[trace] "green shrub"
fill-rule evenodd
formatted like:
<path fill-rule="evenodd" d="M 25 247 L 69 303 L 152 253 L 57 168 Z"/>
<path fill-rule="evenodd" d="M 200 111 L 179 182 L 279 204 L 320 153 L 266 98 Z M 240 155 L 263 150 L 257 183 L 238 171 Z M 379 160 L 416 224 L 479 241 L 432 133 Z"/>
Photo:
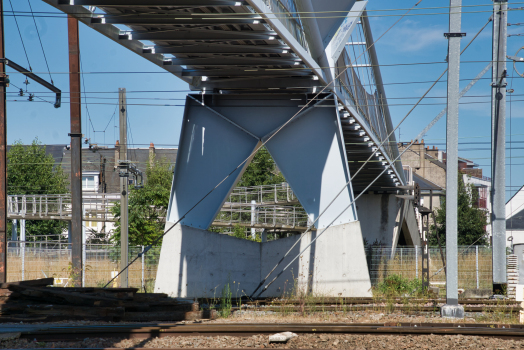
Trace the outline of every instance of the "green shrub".
<path fill-rule="evenodd" d="M 423 293 L 422 282 L 420 279 L 416 279 L 410 280 L 401 276 L 401 275 L 394 274 L 389 276 L 377 285 L 375 289 L 379 294 L 393 297 L 402 296 L 406 294 L 414 295 L 418 295 Z"/>

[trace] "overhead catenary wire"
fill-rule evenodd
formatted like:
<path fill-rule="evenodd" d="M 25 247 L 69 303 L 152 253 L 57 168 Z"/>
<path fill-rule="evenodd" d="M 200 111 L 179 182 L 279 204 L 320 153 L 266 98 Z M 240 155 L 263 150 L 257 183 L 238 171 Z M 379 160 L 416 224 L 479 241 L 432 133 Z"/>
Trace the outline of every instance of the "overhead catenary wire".
<path fill-rule="evenodd" d="M 39 28 L 38 28 L 34 14 L 30 0 L 27 0 L 31 13 L 35 27 L 39 41 L 44 58 L 47 68 L 49 73 L 50 79 L 51 84 L 54 85 L 48 62 L 43 45 L 40 34 Z"/>
<path fill-rule="evenodd" d="M 328 228 L 332 226 L 335 221 L 355 203 L 357 199 L 367 192 L 367 191 L 384 173 L 390 169 L 391 165 L 387 165 L 378 176 L 377 176 L 351 201 L 349 205 L 344 208 L 322 231 L 315 236 L 307 246 L 286 265 L 278 275 L 273 278 L 256 297 L 257 298 L 277 279 L 281 276 L 286 269 L 308 249 Z M 445 113 L 445 109 L 435 117 L 415 138 L 393 161 L 397 161 L 417 140 L 422 138 L 425 133 L 427 133 Z M 477 81 L 473 81 L 459 94 L 461 95 L 465 94 Z M 483 75 L 492 67 L 490 63 L 479 75 L 479 77 Z M 342 192 L 341 190 L 328 206 L 329 207 Z M 309 227 L 308 230 L 304 232 L 297 242 L 311 229 Z M 326 211 L 327 207 L 317 218 L 315 223 L 321 215 Z M 256 291 L 251 294 L 251 299 Z M 284 260 L 282 259 L 277 266 Z M 265 280 L 267 279 L 274 269 L 272 271 Z M 359 171 L 364 167 L 362 166 Z M 348 184 L 352 181 L 350 180 Z M 260 288 L 260 286 L 256 289 Z"/>
<path fill-rule="evenodd" d="M 384 139 L 378 147 L 379 149 L 388 141 L 395 131 L 406 119 L 432 89 L 448 70 L 447 68 L 426 91 L 401 120 L 397 125 Z M 320 213 L 312 224 L 312 227 L 319 219 L 343 192 L 344 190 L 372 158 L 374 155 L 374 151 L 355 173 L 354 172 L 346 184 L 328 204 L 324 210 Z M 260 283 L 250 296 L 251 299 L 256 292 L 283 261 L 292 250 L 311 228 L 308 228 L 286 253 L 275 266 Z M 486 23 L 469 42 L 461 52 L 462 55 L 465 51 L 491 21 L 491 17 Z M 268 284 L 259 294 L 266 290 L 269 285 Z M 280 273 L 270 284 L 282 274 Z M 402 152 L 406 152 L 410 146 Z M 477 78 L 481 78 L 483 74 L 480 76 L 475 77 Z M 416 139 L 410 143 L 413 144 L 416 140 Z M 378 177 L 372 182 L 374 183 L 378 178 Z M 346 211 L 344 210 L 339 216 Z M 379 175 L 381 176 L 383 172 Z M 371 186 L 370 184 L 367 188 Z"/>
<path fill-rule="evenodd" d="M 30 71 L 32 71 L 32 69 L 27 52 L 25 45 L 20 29 L 16 15 L 12 16 L 14 17 L 15 22 L 19 35 L 22 45 L 24 51 L 28 64 Z M 13 11 L 14 11 L 14 8 L 11 0 L 9 0 L 10 5 Z M 3 13 L 2 15 L 4 15 Z"/>
<path fill-rule="evenodd" d="M 317 93 L 314 99 L 309 100 L 306 104 L 287 121 L 282 125 L 269 137 L 257 147 L 256 147 L 254 151 L 222 180 L 204 196 L 198 201 L 169 228 L 149 245 L 136 257 L 107 283 L 104 287 L 105 288 L 125 270 L 151 248 L 153 244 L 155 244 L 167 234 L 171 229 L 177 225 L 195 208 L 213 192 L 225 181 L 241 167 L 255 154 L 262 148 L 276 135 L 285 127 L 290 123 L 298 116 L 319 96 L 332 84 L 336 81 L 337 78 L 345 72 L 349 68 L 346 68 L 328 84 Z M 366 51 L 370 49 L 404 17 L 401 17 L 370 45 L 368 47 Z M 423 0 L 419 0 L 412 8 L 416 7 Z M 322 103 L 322 100 L 316 103 Z"/>

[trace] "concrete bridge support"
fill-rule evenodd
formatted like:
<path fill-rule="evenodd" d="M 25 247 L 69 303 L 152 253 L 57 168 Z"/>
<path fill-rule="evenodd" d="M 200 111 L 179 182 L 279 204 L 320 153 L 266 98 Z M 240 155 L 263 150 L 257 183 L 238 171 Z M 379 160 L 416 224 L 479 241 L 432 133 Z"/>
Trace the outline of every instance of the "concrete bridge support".
<path fill-rule="evenodd" d="M 248 162 L 234 170 L 263 142 L 268 140 L 266 146 L 294 192 L 312 220 L 316 219 L 326 210 L 315 225 L 319 233 L 333 221 L 333 226 L 298 260 L 292 270 L 269 290 L 267 295 L 277 295 L 292 286 L 294 277 L 303 286 L 335 296 L 370 296 L 370 282 L 360 228 L 354 204 L 350 205 L 354 197 L 351 186 L 344 187 L 350 178 L 337 107 L 332 97 L 314 101 L 301 112 L 299 107 L 307 102 L 304 95 L 226 95 L 194 95 L 187 98 L 166 228 L 181 219 L 181 223 L 164 237 L 156 282 L 155 291 L 183 297 L 220 295 L 221 286 L 229 280 L 237 282 L 246 293 L 251 293 L 265 273 L 270 270 L 298 237 L 291 237 L 267 243 L 256 243 L 205 231 L 211 224 L 235 184 L 241 176 Z M 294 257 L 317 233 L 309 234 L 290 257 Z M 186 215 L 188 211 L 215 187 L 217 188 Z M 328 209 L 329 204 L 342 188 L 342 193 Z"/>
<path fill-rule="evenodd" d="M 370 193 L 360 196 L 356 203 L 357 212 L 360 219 L 363 237 L 367 244 L 378 244 L 395 249 L 397 245 L 420 246 L 421 242 L 414 210 L 412 202 L 407 200 L 396 197 L 394 193 Z"/>

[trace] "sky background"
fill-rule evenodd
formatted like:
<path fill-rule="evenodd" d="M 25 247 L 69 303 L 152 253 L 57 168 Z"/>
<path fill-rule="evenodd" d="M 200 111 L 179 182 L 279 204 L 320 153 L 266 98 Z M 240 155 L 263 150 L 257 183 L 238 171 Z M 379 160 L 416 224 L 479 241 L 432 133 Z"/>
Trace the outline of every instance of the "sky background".
<path fill-rule="evenodd" d="M 129 142 L 131 147 L 148 147 L 151 141 L 158 147 L 177 147 L 185 98 L 189 90 L 188 85 L 169 73 L 80 23 L 80 39 L 82 78 L 82 115 L 83 132 L 90 141 L 101 146 L 113 146 L 118 138 L 118 88 L 127 88 L 129 128 Z M 49 80 L 49 73 L 35 27 L 36 22 L 54 84 L 63 91 L 62 108 L 53 108 L 54 95 L 34 82 L 27 85 L 27 91 L 36 94 L 34 101 L 29 101 L 24 77 L 8 68 L 11 84 L 7 91 L 8 144 L 18 140 L 28 144 L 37 137 L 43 144 L 69 144 L 69 118 L 67 21 L 64 14 L 40 0 L 4 0 L 5 22 L 6 57 Z M 396 126 L 417 100 L 446 68 L 447 42 L 443 35 L 448 29 L 448 12 L 449 0 L 424 0 L 384 36 L 378 39 L 417 0 L 370 0 L 367 7 L 376 46 L 393 122 Z M 485 176 L 490 176 L 491 102 L 491 71 L 461 100 L 459 130 L 459 156 L 473 160 L 482 168 Z M 508 88 L 514 89 L 512 96 L 508 93 L 507 116 L 507 199 L 524 184 L 524 79 L 515 74 L 512 64 L 508 64 Z M 397 141 L 411 141 L 446 105 L 446 75 L 427 97 L 396 131 Z M 492 55 L 492 27 L 491 22 L 461 57 L 461 90 L 487 65 Z M 463 0 L 462 31 L 468 34 L 462 41 L 463 48 L 492 15 L 492 2 L 488 0 Z M 424 136 L 425 144 L 445 150 L 445 117 Z M 524 23 L 523 2 L 510 1 L 509 7 L 517 10 L 509 12 L 508 23 Z M 524 36 L 510 36 L 508 40 L 508 55 L 514 55 L 524 44 Z M 508 34 L 524 33 L 524 26 L 513 25 L 508 27 Z M 11 11 L 13 5 L 20 33 Z M 18 96 L 20 87 L 24 90 L 24 96 Z M 30 4 L 36 18 L 31 17 Z M 518 69 L 524 71 L 523 63 Z M 519 55 L 524 58 L 524 50 Z"/>

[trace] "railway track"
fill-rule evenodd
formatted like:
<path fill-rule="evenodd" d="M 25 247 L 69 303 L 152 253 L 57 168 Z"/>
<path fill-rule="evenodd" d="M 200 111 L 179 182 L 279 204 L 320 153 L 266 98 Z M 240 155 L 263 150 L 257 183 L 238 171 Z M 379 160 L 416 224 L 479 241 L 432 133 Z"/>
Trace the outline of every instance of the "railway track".
<path fill-rule="evenodd" d="M 53 326 L 41 329 L 20 331 L 19 338 L 41 342 L 81 340 L 87 338 L 117 338 L 126 339 L 137 338 L 142 339 L 159 337 L 202 336 L 208 337 L 219 336 L 226 336 L 247 337 L 255 335 L 268 335 L 285 331 L 289 331 L 298 334 L 365 334 L 388 335 L 450 335 L 481 336 L 524 339 L 524 325 L 508 324 L 441 323 L 377 323 L 329 324 L 325 323 L 309 324 L 243 324 L 183 324 L 127 325 L 63 326 Z"/>

